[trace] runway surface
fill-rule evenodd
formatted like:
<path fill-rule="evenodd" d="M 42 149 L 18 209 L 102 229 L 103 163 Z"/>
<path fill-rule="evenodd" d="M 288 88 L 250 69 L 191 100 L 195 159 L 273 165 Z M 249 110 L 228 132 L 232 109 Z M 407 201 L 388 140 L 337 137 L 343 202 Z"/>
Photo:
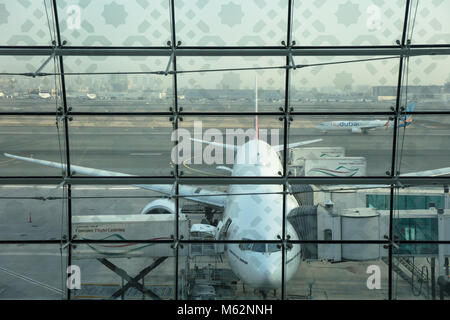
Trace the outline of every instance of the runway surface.
<path fill-rule="evenodd" d="M 68 125 L 71 163 L 88 167 L 99 168 L 139 175 L 169 175 L 173 169 L 172 154 L 176 138 L 168 117 L 121 117 L 77 116 Z M 56 129 L 54 117 L 2 117 L 0 121 L 0 176 L 45 175 L 57 175 L 61 172 L 56 169 L 43 167 L 4 157 L 3 152 L 57 162 L 65 159 L 65 142 L 64 129 L 60 123 L 59 135 Z M 295 116 L 289 134 L 289 143 L 321 138 L 322 141 L 304 147 L 345 147 L 346 156 L 367 158 L 367 176 L 384 176 L 387 170 L 391 170 L 393 146 L 393 129 L 382 129 L 370 131 L 366 134 L 360 134 L 344 131 L 323 133 L 314 127 L 323 121 L 369 119 L 368 117 L 354 116 L 350 117 L 338 116 L 332 118 L 324 116 Z M 448 120 L 445 116 L 430 115 L 424 116 L 414 116 L 413 124 L 405 129 L 399 129 L 396 157 L 398 162 L 401 158 L 400 167 L 401 174 L 450 166 L 448 159 L 450 147 Z M 247 129 L 253 126 L 253 117 L 241 117 L 237 119 L 232 117 L 196 117 L 190 116 L 180 123 L 180 128 L 188 130 L 194 138 L 193 129 L 196 121 L 201 121 L 204 134 L 210 128 L 219 129 L 226 143 L 225 130 Z M 225 173 L 216 170 L 216 165 L 227 164 L 224 157 L 221 163 L 209 165 L 197 165 L 192 157 L 200 157 L 194 153 L 194 144 L 191 144 L 191 159 L 186 159 L 180 167 L 184 174 L 204 176 L 222 175 Z M 279 135 L 279 143 L 283 144 L 283 134 L 282 125 L 277 117 L 260 117 L 260 128 L 269 130 L 276 130 Z M 206 155 L 204 146 L 202 150 Z"/>

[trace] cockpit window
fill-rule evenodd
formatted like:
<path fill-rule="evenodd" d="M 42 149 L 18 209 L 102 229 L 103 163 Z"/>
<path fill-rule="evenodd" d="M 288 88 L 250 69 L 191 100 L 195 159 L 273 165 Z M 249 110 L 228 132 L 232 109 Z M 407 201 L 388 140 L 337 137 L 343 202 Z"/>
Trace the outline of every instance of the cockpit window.
<path fill-rule="evenodd" d="M 270 244 L 262 243 L 242 243 L 238 245 L 241 250 L 250 250 L 256 252 L 260 252 L 262 253 L 267 252 L 271 253 L 274 252 L 281 251 L 281 248 L 278 247 L 278 244 L 274 243 L 268 243 Z M 251 239 L 248 239 L 244 238 L 241 240 L 251 241 Z"/>
<path fill-rule="evenodd" d="M 240 250 L 252 250 L 253 243 L 240 243 L 239 246 Z M 245 240 L 247 241 L 252 239 L 250 239 L 244 238 L 241 240 Z"/>
<path fill-rule="evenodd" d="M 281 248 L 278 247 L 278 244 L 274 243 L 269 243 L 267 246 L 267 250 L 270 254 L 270 252 L 274 252 L 281 251 Z"/>
<path fill-rule="evenodd" d="M 266 250 L 266 244 L 264 243 L 254 243 L 253 246 L 252 251 L 259 252 L 265 252 Z"/>

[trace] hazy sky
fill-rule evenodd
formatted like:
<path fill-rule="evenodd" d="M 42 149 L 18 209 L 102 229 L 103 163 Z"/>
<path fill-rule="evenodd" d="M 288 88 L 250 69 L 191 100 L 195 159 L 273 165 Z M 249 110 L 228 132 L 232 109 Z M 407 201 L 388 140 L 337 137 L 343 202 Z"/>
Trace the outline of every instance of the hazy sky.
<path fill-rule="evenodd" d="M 111 0 L 57 0 L 62 37 L 69 45 L 140 46 L 164 46 L 170 38 L 169 0 Z M 229 0 L 218 1 L 196 0 L 175 0 L 177 39 L 187 46 L 208 45 L 220 46 L 225 45 L 279 45 L 286 37 L 287 0 L 253 0 L 249 1 Z M 405 5 L 405 0 L 340 0 L 332 1 L 295 1 L 293 16 L 293 27 L 292 38 L 300 45 L 392 45 L 401 35 Z M 294 71 L 292 84 L 296 87 L 336 87 L 343 83 L 355 85 L 395 85 L 398 68 L 398 59 L 390 61 L 382 61 L 305 69 Z M 50 39 L 44 1 L 18 0 L 0 0 L 0 28 L 10 30 L 0 34 L 0 44 L 15 45 L 49 45 Z M 448 16 L 450 1 L 435 0 L 419 3 L 414 30 L 413 43 L 450 43 L 450 20 Z M 66 70 L 75 72 L 118 71 L 144 71 L 165 70 L 168 57 L 131 58 L 123 57 L 68 57 L 66 61 Z M 219 68 L 284 65 L 285 59 L 280 57 L 230 58 L 183 57 L 178 59 L 178 69 L 188 70 L 204 68 Z M 180 76 L 180 84 L 186 87 L 199 88 L 218 88 L 225 86 L 240 88 L 253 88 L 255 72 L 193 74 Z M 442 84 L 450 79 L 450 61 L 448 57 L 423 57 L 411 59 L 411 84 Z M 46 57 L 25 57 L 19 58 L 1 57 L 1 71 L 34 71 Z M 271 70 L 258 72 L 259 87 L 278 90 L 284 86 L 284 76 L 282 71 Z M 294 61 L 298 64 L 345 60 L 351 57 L 326 58 L 296 57 Z M 412 6 L 415 10 L 416 1 L 412 1 Z"/>

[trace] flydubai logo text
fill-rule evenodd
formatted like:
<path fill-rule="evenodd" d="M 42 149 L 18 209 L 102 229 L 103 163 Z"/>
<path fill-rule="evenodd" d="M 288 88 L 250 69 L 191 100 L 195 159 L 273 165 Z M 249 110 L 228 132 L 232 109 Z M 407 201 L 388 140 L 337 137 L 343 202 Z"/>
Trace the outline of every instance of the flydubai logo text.
<path fill-rule="evenodd" d="M 204 164 L 208 165 L 217 164 L 255 164 L 259 158 L 270 152 L 270 148 L 263 143 L 256 143 L 257 148 L 253 152 L 246 152 L 246 157 L 243 159 L 235 159 L 235 151 L 247 142 L 253 140 L 258 140 L 274 146 L 280 145 L 279 133 L 279 129 L 257 129 L 251 128 L 247 129 L 237 128 L 221 130 L 216 128 L 209 128 L 203 131 L 202 121 L 194 121 L 193 133 L 189 129 L 182 128 L 172 131 L 171 140 L 177 144 L 172 148 L 171 157 L 172 163 L 177 164 Z M 249 144 L 245 145 L 250 148 Z M 268 142 L 270 136 L 270 143 Z"/>

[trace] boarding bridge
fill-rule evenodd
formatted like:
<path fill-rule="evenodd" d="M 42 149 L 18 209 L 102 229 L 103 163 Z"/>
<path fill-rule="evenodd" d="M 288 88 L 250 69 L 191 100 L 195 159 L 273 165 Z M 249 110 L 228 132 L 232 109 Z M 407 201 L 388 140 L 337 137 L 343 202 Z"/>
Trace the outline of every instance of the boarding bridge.
<path fill-rule="evenodd" d="M 336 210 L 330 201 L 327 205 L 309 206 L 309 211 L 305 206 L 291 212 L 288 216 L 289 221 L 293 224 L 301 240 L 323 240 L 330 241 L 351 240 L 355 241 L 386 240 L 389 235 L 389 228 L 390 210 L 377 210 L 373 208 L 357 208 Z M 448 240 L 450 233 L 450 210 L 432 208 L 428 210 L 405 210 L 395 211 L 393 221 L 394 234 L 400 237 L 400 240 L 443 241 Z M 388 249 L 372 244 L 337 244 L 333 245 L 323 244 L 316 244 L 316 250 L 311 251 L 311 258 L 337 261 L 350 260 L 370 260 L 388 256 Z M 395 255 L 422 257 L 437 256 L 446 257 L 450 256 L 450 248 L 442 245 L 432 244 L 403 244 L 394 250 Z"/>

